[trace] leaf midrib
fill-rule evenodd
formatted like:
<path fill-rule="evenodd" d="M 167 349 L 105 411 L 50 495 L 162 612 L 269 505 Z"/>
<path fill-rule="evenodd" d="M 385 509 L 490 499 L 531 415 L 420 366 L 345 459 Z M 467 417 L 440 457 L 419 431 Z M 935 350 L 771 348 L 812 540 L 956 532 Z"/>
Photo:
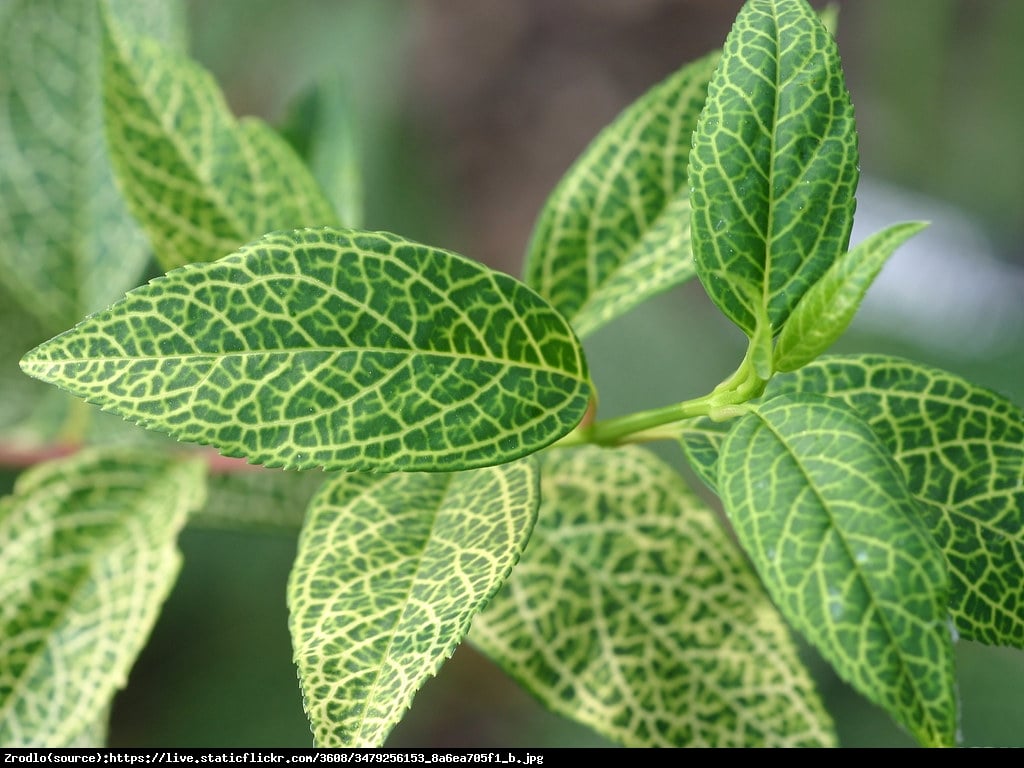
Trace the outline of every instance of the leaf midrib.
<path fill-rule="evenodd" d="M 781 109 L 780 98 L 784 84 L 793 78 L 783 80 L 782 73 L 783 46 L 778 24 L 778 9 L 771 16 L 775 43 L 776 57 L 773 117 L 770 135 L 771 146 L 768 179 L 768 216 L 765 235 L 765 268 L 762 286 L 762 315 L 757 321 L 759 326 L 762 321 L 768 324 L 769 330 L 774 331 L 769 311 L 773 294 L 771 290 L 772 258 L 772 245 L 775 241 L 775 214 L 777 202 L 785 198 L 795 187 L 818 156 L 820 149 L 820 143 L 814 152 L 810 153 L 801 165 L 800 173 L 795 175 L 790 184 L 776 195 L 775 186 L 778 128 Z M 816 248 L 825 235 L 825 229 L 819 228 L 816 237 Z M 829 121 L 829 130 L 823 134 L 828 135 L 835 120 L 835 115 L 830 110 Z M 831 190 L 833 198 L 838 187 L 833 186 Z M 787 280 L 787 284 L 793 281 L 795 274 Z M 784 292 L 784 288 L 777 293 Z"/>
<path fill-rule="evenodd" d="M 412 349 L 400 349 L 377 347 L 338 348 L 330 347 L 309 347 L 311 348 L 259 350 L 218 353 L 195 353 L 136 356 L 100 356 L 84 358 L 64 358 L 49 360 L 38 358 L 26 358 L 22 365 L 23 369 L 37 371 L 54 366 L 63 366 L 122 361 L 126 364 L 146 362 L 193 361 L 209 361 L 216 362 L 229 359 L 283 355 L 297 355 L 305 353 L 351 355 L 373 354 L 431 358 L 446 360 L 464 360 L 540 372 L 557 373 L 581 382 L 584 378 L 578 373 L 573 373 L 563 369 L 527 361 L 509 360 L 472 354 L 435 352 Z"/>
<path fill-rule="evenodd" d="M 805 480 L 805 487 L 810 488 L 820 508 L 826 512 L 831 529 L 837 533 L 848 562 L 865 592 L 869 597 L 876 615 L 882 624 L 889 639 L 890 648 L 901 648 L 896 641 L 897 636 L 880 605 L 874 596 L 874 590 L 857 563 L 847 542 L 846 536 L 837 524 L 830 507 L 821 497 L 817 485 L 811 482 L 811 474 L 800 460 L 788 447 L 788 442 L 759 412 L 754 411 L 761 422 L 781 445 L 786 446 L 786 453 Z M 900 651 L 897 655 L 902 677 L 910 682 L 912 688 L 917 696 L 917 700 L 922 712 L 933 727 L 929 729 L 933 735 L 942 731 L 935 727 L 930 708 L 926 705 L 931 699 L 922 695 L 916 676 L 909 671 L 904 653 Z M 820 558 L 815 559 L 820 562 Z"/>
<path fill-rule="evenodd" d="M 615 142 L 612 135 L 607 142 L 610 150 L 606 173 L 602 174 L 598 180 L 592 215 L 588 216 L 585 240 L 588 256 L 596 251 L 597 233 L 599 217 L 596 215 L 606 202 L 610 192 L 614 187 L 614 180 L 622 176 L 622 169 L 625 165 L 629 150 L 639 143 L 634 137 L 655 119 L 649 112 L 635 114 L 626 137 L 622 142 Z M 588 300 L 607 280 L 598 280 L 596 272 L 597 264 L 593 258 L 587 258 L 584 265 L 586 269 L 588 296 Z M 629 203 L 626 207 L 635 221 L 646 223 L 646 212 L 637 204 L 636 195 L 630 195 Z M 642 241 L 650 227 L 648 226 L 636 242 Z M 622 267 L 623 260 L 619 259 L 615 272 Z M 630 178 L 629 187 L 634 188 L 634 181 Z M 633 251 L 634 243 L 629 252 Z M 582 308 L 576 314 L 582 312 Z"/>
<path fill-rule="evenodd" d="M 775 212 L 777 199 L 774 191 L 775 186 L 778 128 L 780 110 L 782 51 L 781 38 L 778 26 L 778 9 L 773 7 L 771 18 L 775 47 L 775 58 L 772 121 L 769 138 L 770 144 L 769 166 L 767 180 L 768 213 L 764 238 L 764 272 L 762 280 L 762 290 L 760 312 L 755 324 L 755 331 L 764 324 L 768 324 L 769 332 L 772 330 L 769 309 L 771 294 L 772 256 L 772 245 L 775 228 Z"/>

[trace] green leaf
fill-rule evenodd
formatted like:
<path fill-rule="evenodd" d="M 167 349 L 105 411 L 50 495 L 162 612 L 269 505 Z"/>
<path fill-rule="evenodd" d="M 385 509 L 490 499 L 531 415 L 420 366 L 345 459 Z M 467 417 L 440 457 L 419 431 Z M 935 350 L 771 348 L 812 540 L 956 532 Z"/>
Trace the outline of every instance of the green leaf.
<path fill-rule="evenodd" d="M 684 67 L 635 102 L 594 140 L 552 193 L 540 217 L 526 256 L 526 281 L 570 319 L 581 338 L 654 295 L 695 275 L 690 248 L 690 203 L 686 173 L 692 133 L 705 98 L 707 85 L 718 59 L 717 52 Z"/>
<path fill-rule="evenodd" d="M 778 338 L 774 352 L 774 371 L 793 371 L 818 357 L 847 329 L 868 289 L 892 253 L 907 239 L 923 229 L 927 224 L 921 221 L 894 225 L 870 237 L 836 260 L 822 278 L 808 289 L 794 309 Z"/>
<path fill-rule="evenodd" d="M 427 474 L 343 475 L 331 480 L 312 501 L 288 589 L 291 631 L 304 699 L 317 747 L 380 747 L 425 681 L 433 676 L 462 640 L 472 620 L 507 577 L 530 535 L 539 501 L 536 469 L 531 458 L 515 463 L 468 472 Z"/>
<path fill-rule="evenodd" d="M 130 668 L 146 640 L 180 567 L 180 557 L 174 542 L 189 512 L 202 504 L 204 465 L 133 453 L 91 451 L 35 467 L 18 478 L 13 495 L 0 499 L 0 634 L 4 647 L 0 657 L 0 742 L 9 747 L 64 746 L 97 737 L 97 714 L 107 707 L 116 690 L 124 686 Z"/>
<path fill-rule="evenodd" d="M 769 385 L 768 394 L 818 394 L 838 398 L 854 408 L 880 438 L 897 461 L 912 492 L 918 497 L 921 517 L 944 554 L 951 581 L 950 608 L 958 632 L 964 638 L 990 644 L 1024 647 L 1024 412 L 1004 398 L 950 373 L 891 356 L 826 357 L 792 374 L 780 377 Z"/>
<path fill-rule="evenodd" d="M 124 300 L 32 351 L 22 359 L 23 370 L 143 426 L 270 466 L 384 471 L 465 469 L 513 460 L 545 447 L 580 423 L 591 389 L 582 350 L 564 318 L 525 285 L 463 257 L 386 234 L 324 229 L 275 233 L 213 264 L 189 265 L 129 293 Z"/>
<path fill-rule="evenodd" d="M 888 450 L 852 409 L 838 402 L 807 396 L 800 400 L 780 395 L 755 408 L 736 423 L 722 444 L 718 485 L 726 513 L 773 599 L 789 620 L 858 691 L 885 709 L 923 745 L 954 745 L 957 711 L 951 633 L 947 615 L 948 582 L 940 552 L 919 519 L 919 507 Z"/>
<path fill-rule="evenodd" d="M 51 334 L 113 301 L 136 283 L 150 255 L 144 236 L 131 219 L 114 184 L 105 147 L 100 98 L 100 27 L 96 3 L 53 0 L 9 0 L 0 11 L 0 281 L 25 312 L 32 314 Z M 178 5 L 152 1 L 135 3 L 135 20 L 146 20 L 146 30 L 156 32 L 168 26 L 167 15 Z"/>
<path fill-rule="evenodd" d="M 299 97 L 291 107 L 282 132 L 286 139 L 307 162 L 315 177 L 331 202 L 342 225 L 352 228 L 361 228 L 363 221 L 363 207 L 362 178 L 358 158 L 355 119 L 343 80 L 339 77 L 332 77 L 317 82 Z"/>
<path fill-rule="evenodd" d="M 47 445 L 78 445 L 85 441 L 99 442 L 114 437 L 109 427 L 114 426 L 123 434 L 127 432 L 138 434 L 138 430 L 120 419 L 100 413 L 66 393 L 26 376 L 17 363 L 23 354 L 48 337 L 31 316 L 24 313 L 0 285 L 0 368 L 0 442 L 9 449 L 28 451 L 36 449 L 48 450 Z"/>
<path fill-rule="evenodd" d="M 689 464 L 698 476 L 709 488 L 717 493 L 717 463 L 721 450 L 721 445 L 732 425 L 730 422 L 713 420 L 705 416 L 684 423 L 680 439 L 680 443 Z"/>
<path fill-rule="evenodd" d="M 604 449 L 591 446 L 541 454 L 542 507 L 529 547 L 505 587 L 475 621 L 470 639 L 554 711 L 586 724 L 626 746 L 765 746 L 830 745 L 835 741 L 830 720 L 780 618 L 748 564 L 709 510 L 669 467 L 641 448 Z"/>
<path fill-rule="evenodd" d="M 851 229 L 858 175 L 854 116 L 834 40 L 804 0 L 752 0 L 743 7 L 726 42 L 722 61 L 709 87 L 708 98 L 696 130 L 689 171 L 692 188 L 692 245 L 697 273 L 714 303 L 749 336 L 771 342 L 807 289 L 823 276 L 835 259 L 846 250 Z"/>
<path fill-rule="evenodd" d="M 167 270 L 190 262 L 213 261 L 267 232 L 306 226 L 337 224 L 336 216 L 319 187 L 286 142 L 252 117 L 240 125 L 231 114 L 212 76 L 195 63 L 148 38 L 128 35 L 108 18 L 104 28 L 104 111 L 111 159 L 119 184 L 134 215 L 146 229 L 158 260 Z"/>
<path fill-rule="evenodd" d="M 6 435 L 12 427 L 24 421 L 26 417 L 46 395 L 54 390 L 26 377 L 16 363 L 25 352 L 47 337 L 47 333 L 41 329 L 33 316 L 24 314 L 9 293 L 0 284 L 0 328 L 4 329 L 0 336 L 0 392 L 4 393 L 0 400 L 0 434 Z"/>
<path fill-rule="evenodd" d="M 274 230 L 291 228 L 312 223 L 335 223 L 337 218 L 330 204 L 305 165 L 288 143 L 263 121 L 249 117 L 238 122 L 238 133 L 249 168 L 254 200 L 254 219 L 251 225 L 253 234 L 248 240 Z"/>
<path fill-rule="evenodd" d="M 101 749 L 107 746 L 111 706 L 107 704 L 98 714 L 94 714 L 92 722 L 86 722 L 74 739 L 64 746 L 70 748 L 80 748 Z"/>

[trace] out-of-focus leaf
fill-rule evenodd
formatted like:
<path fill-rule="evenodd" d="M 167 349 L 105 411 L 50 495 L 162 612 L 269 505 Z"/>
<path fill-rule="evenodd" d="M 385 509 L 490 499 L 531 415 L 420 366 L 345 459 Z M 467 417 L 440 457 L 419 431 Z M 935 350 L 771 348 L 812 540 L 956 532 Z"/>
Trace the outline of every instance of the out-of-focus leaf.
<path fill-rule="evenodd" d="M 499 588 L 518 559 L 534 524 L 539 500 L 536 469 L 531 458 L 497 467 L 457 473 L 370 475 L 336 475 L 313 500 L 302 534 L 288 592 L 295 658 L 316 744 L 322 747 L 379 747 L 404 713 L 420 686 L 433 675 L 461 642 L 474 617 Z"/>
<path fill-rule="evenodd" d="M 542 506 L 528 549 L 506 585 L 474 623 L 470 639 L 553 710 L 581 722 L 626 746 L 785 746 L 834 744 L 832 725 L 783 623 L 750 567 L 711 512 L 671 469 L 643 448 L 581 448 L 540 454 Z"/>
<path fill-rule="evenodd" d="M 687 166 L 691 145 L 691 136 L 706 95 L 707 85 L 719 58 L 716 52 L 687 65 L 645 94 L 603 131 L 583 153 L 550 196 L 539 219 L 526 257 L 525 280 L 569 318 L 581 338 L 657 293 L 695 276 L 690 246 L 690 205 Z"/>
<path fill-rule="evenodd" d="M 150 254 L 144 236 L 132 220 L 114 184 L 104 138 L 101 105 L 101 33 L 97 0 L 7 0 L 0 9 L 0 281 L 24 311 L 34 316 L 50 334 L 111 303 L 137 282 Z M 134 29 L 178 39 L 180 3 L 154 0 L 120 1 L 114 11 Z"/>
<path fill-rule="evenodd" d="M 181 560 L 175 542 L 189 512 L 202 504 L 204 467 L 201 463 L 112 451 L 90 451 L 35 467 L 19 477 L 12 495 L 0 500 L 0 742 L 9 747 L 66 746 L 96 739 L 100 714 L 107 708 L 114 693 L 125 685 L 129 670 L 147 638 L 178 571 Z"/>
<path fill-rule="evenodd" d="M 190 59 L 149 38 L 132 35 L 107 14 L 104 29 L 103 101 L 109 150 L 119 185 L 132 211 L 148 234 L 157 258 L 166 270 L 188 263 L 213 261 L 270 231 L 338 223 L 335 213 L 305 166 L 283 139 L 252 117 L 240 125 L 232 115 L 213 77 Z"/>

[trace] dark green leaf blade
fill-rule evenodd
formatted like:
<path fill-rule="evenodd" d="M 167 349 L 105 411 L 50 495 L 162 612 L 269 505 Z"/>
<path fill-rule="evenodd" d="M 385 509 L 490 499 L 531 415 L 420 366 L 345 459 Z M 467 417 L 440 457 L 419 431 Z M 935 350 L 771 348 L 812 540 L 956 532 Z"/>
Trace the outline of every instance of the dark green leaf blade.
<path fill-rule="evenodd" d="M 899 358 L 879 355 L 823 358 L 793 374 L 779 377 L 769 385 L 768 394 L 817 394 L 841 399 L 857 410 L 893 454 L 914 494 L 922 501 L 922 518 L 945 555 L 951 582 L 950 609 L 960 636 L 986 644 L 1024 647 L 1024 412 L 1001 396 L 950 373 Z"/>
<path fill-rule="evenodd" d="M 957 712 L 951 631 L 947 614 L 948 581 L 940 552 L 919 519 L 919 507 L 890 454 L 866 424 L 847 405 L 819 398 L 778 396 L 740 418 L 725 439 L 719 459 L 719 491 L 728 516 L 773 599 L 789 620 L 858 691 L 885 709 L 924 745 L 955 745 Z"/>
<path fill-rule="evenodd" d="M 778 338 L 774 351 L 774 371 L 793 371 L 818 357 L 847 329 L 868 289 L 896 248 L 927 225 L 922 222 L 909 222 L 891 226 L 871 236 L 836 260 L 822 278 L 808 289 L 796 306 Z"/>
<path fill-rule="evenodd" d="M 473 618 L 504 581 L 520 555 L 534 525 L 539 498 L 536 467 L 530 458 L 498 467 L 456 473 L 372 475 L 344 474 L 328 482 L 311 504 L 288 589 L 291 631 L 304 699 L 318 747 L 380 747 L 423 683 L 435 673 L 461 642 Z"/>
<path fill-rule="evenodd" d="M 835 743 L 832 726 L 782 620 L 747 563 L 712 513 L 670 468 L 646 450 L 634 447 L 607 449 L 590 446 L 540 454 L 542 506 L 528 549 L 507 583 L 475 621 L 469 639 L 555 711 L 589 726 L 626 746 L 826 746 Z"/>
<path fill-rule="evenodd" d="M 846 251 L 852 223 L 858 174 L 854 117 L 834 39 L 804 0 L 750 0 L 740 12 L 725 45 L 722 62 L 709 87 L 707 102 L 695 133 L 689 171 L 692 188 L 692 242 L 697 274 L 715 304 L 748 335 L 769 339 L 777 333 L 804 292 L 822 276 L 835 258 Z"/>
<path fill-rule="evenodd" d="M 443 471 L 478 467 L 523 457 L 563 436 L 580 422 L 588 403 L 590 384 L 582 349 L 564 318 L 522 283 L 455 254 L 386 234 L 323 229 L 274 233 L 213 264 L 189 265 L 129 293 L 121 302 L 30 352 L 22 361 L 23 370 L 143 426 L 270 466 L 381 471 Z"/>
<path fill-rule="evenodd" d="M 107 15 L 104 27 L 104 111 L 110 156 L 119 185 L 132 211 L 148 234 L 158 260 L 167 270 L 191 262 L 205 262 L 219 258 L 269 231 L 338 223 L 335 213 L 310 174 L 286 142 L 252 117 L 242 126 L 234 119 L 213 77 L 194 62 L 151 39 L 128 34 Z"/>
<path fill-rule="evenodd" d="M 99 735 L 97 718 L 126 681 L 129 670 L 147 638 L 178 571 L 181 559 L 174 542 L 189 513 L 203 503 L 203 463 L 114 451 L 90 451 L 32 468 L 18 479 L 13 495 L 0 500 L 0 634 L 4 639 L 4 652 L 0 654 L 0 742 L 9 747 L 67 746 Z"/>
<path fill-rule="evenodd" d="M 525 269 L 526 281 L 569 318 L 581 338 L 654 295 L 695 275 L 689 242 L 690 212 L 687 168 L 692 132 L 705 98 L 707 85 L 719 57 L 716 52 L 688 65 L 645 94 L 602 131 L 571 168 L 548 199 L 529 246 Z"/>

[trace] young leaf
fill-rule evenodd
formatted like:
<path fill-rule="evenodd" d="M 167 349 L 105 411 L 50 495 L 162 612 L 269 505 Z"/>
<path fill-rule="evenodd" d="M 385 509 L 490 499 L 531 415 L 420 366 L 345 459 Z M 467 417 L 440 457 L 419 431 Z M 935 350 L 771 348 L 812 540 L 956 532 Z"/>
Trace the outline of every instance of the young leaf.
<path fill-rule="evenodd" d="M 847 329 L 869 287 L 890 256 L 902 243 L 925 227 L 925 223 L 915 222 L 894 225 L 870 237 L 836 260 L 822 278 L 811 286 L 799 301 L 779 336 L 775 347 L 773 369 L 779 371 L 793 371 L 818 357 Z"/>
<path fill-rule="evenodd" d="M 919 519 L 919 507 L 887 449 L 852 409 L 838 402 L 806 396 L 800 400 L 780 395 L 755 408 L 736 423 L 723 443 L 719 462 L 718 486 L 726 513 L 775 602 L 789 620 L 858 691 L 885 709 L 924 745 L 954 745 L 957 730 L 952 641 L 947 612 L 947 577 L 940 552 Z"/>
<path fill-rule="evenodd" d="M 0 400 L 0 433 L 7 437 L 11 428 L 26 420 L 27 416 L 45 396 L 47 392 L 54 392 L 53 388 L 27 378 L 20 369 L 16 362 L 24 352 L 47 337 L 47 333 L 40 328 L 32 315 L 26 316 L 8 292 L 0 284 L 0 328 L 4 329 L 0 336 L 0 392 L 4 393 Z M 66 397 L 62 392 L 60 397 Z"/>
<path fill-rule="evenodd" d="M 35 467 L 19 477 L 12 496 L 0 499 L 0 634 L 4 639 L 4 652 L 0 654 L 0 742 L 9 747 L 64 746 L 96 737 L 97 715 L 125 683 L 130 668 L 146 640 L 179 569 L 180 557 L 174 542 L 189 512 L 202 504 L 204 465 L 132 453 L 91 451 Z"/>
<path fill-rule="evenodd" d="M 212 261 L 267 232 L 306 226 L 337 224 L 336 215 L 311 175 L 286 142 L 252 117 L 241 126 L 231 114 L 213 78 L 197 64 L 150 39 L 126 34 L 108 16 L 104 25 L 104 108 L 110 156 L 119 183 L 133 213 L 146 230 L 159 261 L 167 270 L 190 262 Z"/>
<path fill-rule="evenodd" d="M 767 394 L 817 394 L 837 398 L 855 409 L 888 448 L 900 466 L 909 488 L 918 497 L 920 514 L 944 554 L 951 581 L 950 608 L 958 633 L 964 638 L 992 645 L 1024 646 L 1024 412 L 1000 396 L 952 374 L 898 358 L 874 355 L 824 358 L 792 374 L 773 380 Z"/>
<path fill-rule="evenodd" d="M 593 446 L 541 454 L 542 508 L 528 548 L 508 583 L 474 623 L 469 639 L 556 712 L 568 716 L 627 746 L 762 746 L 833 745 L 832 726 L 784 625 L 749 566 L 709 510 L 670 468 L 640 448 L 602 449 Z"/>
<path fill-rule="evenodd" d="M 705 98 L 707 85 L 718 59 L 717 52 L 688 65 L 642 96 L 594 140 L 552 193 L 540 217 L 528 251 L 525 270 L 526 281 L 570 319 L 581 338 L 655 294 L 694 276 L 689 240 L 690 208 L 686 171 L 693 129 Z"/>
<path fill-rule="evenodd" d="M 516 459 L 544 447 L 577 426 L 587 407 L 591 387 L 582 350 L 564 318 L 524 284 L 463 257 L 386 234 L 322 229 L 274 233 L 215 263 L 184 267 L 129 293 L 124 300 L 26 354 L 22 370 L 135 422 L 182 440 L 212 445 L 223 453 L 270 466 L 382 471 L 467 469 Z"/>
<path fill-rule="evenodd" d="M 52 333 L 111 303 L 137 282 L 150 254 L 144 237 L 131 219 L 114 184 L 105 147 L 100 98 L 100 26 L 96 3 L 53 0 L 11 0 L 0 7 L 0 280 L 14 300 Z M 166 17 L 176 5 L 150 0 L 135 3 L 135 16 L 147 19 L 147 30 L 155 33 L 168 25 Z"/>
<path fill-rule="evenodd" d="M 696 130 L 690 160 L 693 251 L 697 273 L 714 303 L 749 336 L 771 341 L 803 295 L 847 248 L 855 203 L 854 194 L 858 178 L 855 123 L 834 40 L 804 0 L 752 0 L 743 7 L 726 42 L 721 64 L 709 87 L 708 98 Z"/>
<path fill-rule="evenodd" d="M 311 504 L 288 589 L 291 631 L 306 710 L 310 718 L 317 747 L 380 747 L 423 683 L 433 676 L 462 640 L 474 616 L 501 585 L 521 553 L 534 523 L 539 500 L 536 469 L 531 458 L 503 466 L 459 473 L 371 475 L 342 475 L 328 482 Z"/>

